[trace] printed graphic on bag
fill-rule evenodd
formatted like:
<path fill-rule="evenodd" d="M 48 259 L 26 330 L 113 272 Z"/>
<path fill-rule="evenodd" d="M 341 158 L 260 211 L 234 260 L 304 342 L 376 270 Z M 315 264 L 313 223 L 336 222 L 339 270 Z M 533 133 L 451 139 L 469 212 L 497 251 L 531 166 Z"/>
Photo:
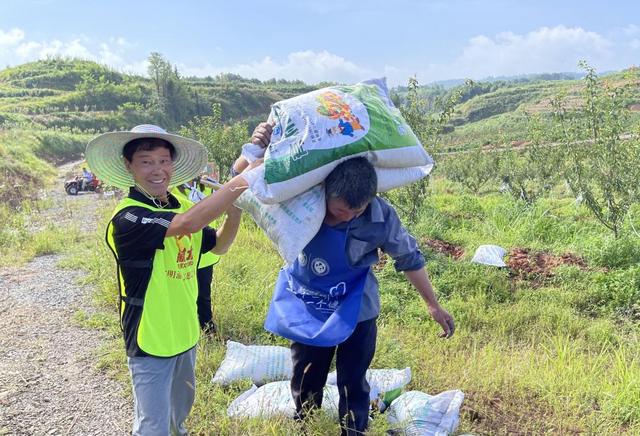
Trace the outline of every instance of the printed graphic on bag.
<path fill-rule="evenodd" d="M 386 85 L 380 81 L 371 81 L 349 86 L 339 86 L 326 88 L 276 103 L 272 108 L 271 118 L 276 124 L 265 157 L 265 180 L 267 184 L 283 182 L 327 164 L 368 151 L 372 152 L 418 146 L 422 148 L 418 140 L 395 107 L 390 102 L 386 93 Z M 416 165 L 414 160 L 410 166 Z"/>

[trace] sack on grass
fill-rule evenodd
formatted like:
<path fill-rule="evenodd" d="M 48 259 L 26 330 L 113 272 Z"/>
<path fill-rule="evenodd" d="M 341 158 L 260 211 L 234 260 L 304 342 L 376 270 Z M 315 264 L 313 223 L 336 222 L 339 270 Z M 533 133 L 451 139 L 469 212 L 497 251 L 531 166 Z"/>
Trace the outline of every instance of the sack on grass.
<path fill-rule="evenodd" d="M 316 234 L 320 228 L 325 215 L 325 191 L 323 185 L 317 185 L 307 191 L 281 203 L 275 204 L 265 204 L 259 201 L 251 191 L 246 191 L 233 203 L 238 207 L 248 212 L 256 223 L 266 234 L 275 246 L 283 259 L 291 264 Z"/>
<path fill-rule="evenodd" d="M 394 400 L 387 411 L 388 422 L 393 426 L 397 426 L 402 434 L 408 436 L 443 436 L 453 433 L 457 428 L 459 421 L 459 414 L 464 396 L 463 392 L 458 390 L 449 390 L 433 396 L 417 391 L 411 391 L 404 393 Z"/>
<path fill-rule="evenodd" d="M 227 350 L 224 359 L 211 380 L 213 384 L 228 385 L 235 381 L 243 379 L 251 379 L 254 384 L 261 385 L 271 381 L 291 379 L 292 373 L 291 353 L 289 348 L 274 346 L 245 345 L 232 341 L 227 341 Z"/>
<path fill-rule="evenodd" d="M 295 414 L 295 405 L 290 388 L 290 381 L 279 381 L 266 384 L 260 387 L 254 386 L 242 394 L 231 403 L 227 410 L 227 415 L 231 417 L 245 418 L 260 417 L 267 418 L 277 416 L 281 416 L 293 418 Z M 338 419 L 338 390 L 336 386 L 327 385 L 324 389 L 323 397 L 322 408 L 328 415 L 337 421 Z"/>
<path fill-rule="evenodd" d="M 385 79 L 378 79 L 347 86 L 334 86 L 318 90 L 276 103 L 272 107 L 270 118 L 275 123 L 270 144 L 266 151 L 263 171 L 253 171 L 246 173 L 251 189 L 260 200 L 266 203 L 277 203 L 295 196 L 322 182 L 326 177 L 341 161 L 357 156 L 366 156 L 375 167 L 400 168 L 432 165 L 432 161 L 411 129 L 390 99 Z"/>
<path fill-rule="evenodd" d="M 373 407 L 377 408 L 380 412 L 384 412 L 387 407 L 400 395 L 403 389 L 411 380 L 411 369 L 408 367 L 403 369 L 368 369 L 366 373 L 366 379 L 370 386 L 370 400 Z M 327 384 L 332 385 L 337 385 L 337 372 L 333 371 L 328 375 Z"/>

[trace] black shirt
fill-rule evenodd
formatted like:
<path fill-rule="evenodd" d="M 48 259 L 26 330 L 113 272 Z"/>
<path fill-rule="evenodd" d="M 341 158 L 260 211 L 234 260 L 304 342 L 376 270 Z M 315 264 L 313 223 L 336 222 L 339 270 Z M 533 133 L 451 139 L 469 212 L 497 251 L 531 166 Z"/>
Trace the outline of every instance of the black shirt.
<path fill-rule="evenodd" d="M 136 341 L 138 325 L 142 314 L 142 304 L 151 275 L 151 266 L 156 249 L 163 249 L 166 232 L 176 213 L 171 211 L 153 211 L 143 207 L 130 206 L 120 211 L 112 218 L 114 242 L 126 290 L 127 297 L 125 311 L 122 315 L 122 324 L 128 357 L 148 355 L 140 350 Z M 206 253 L 216 246 L 216 230 L 206 226 L 203 230 L 201 253 Z M 156 207 L 151 200 L 132 187 L 128 198 Z M 169 200 L 168 209 L 174 209 L 180 207 L 179 201 L 169 193 Z M 194 300 L 194 312 L 196 307 Z"/>

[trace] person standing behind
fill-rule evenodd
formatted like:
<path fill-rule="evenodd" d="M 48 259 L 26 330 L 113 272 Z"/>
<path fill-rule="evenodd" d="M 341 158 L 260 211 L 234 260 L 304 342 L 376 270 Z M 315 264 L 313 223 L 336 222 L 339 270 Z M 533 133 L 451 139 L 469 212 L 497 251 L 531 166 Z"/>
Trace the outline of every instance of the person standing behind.
<path fill-rule="evenodd" d="M 206 154 L 204 147 L 197 141 L 171 134 L 155 125 L 140 125 L 127 132 L 110 132 L 94 138 L 87 146 L 86 155 L 88 163 L 99 178 L 116 187 L 129 189 L 129 195 L 117 205 L 106 230 L 106 240 L 116 259 L 118 284 L 120 289 L 120 317 L 133 389 L 134 405 L 133 435 L 151 435 L 188 434 L 184 423 L 191 409 L 195 396 L 195 369 L 196 347 L 200 331 L 196 306 L 197 294 L 197 261 L 201 254 L 212 251 L 218 255 L 227 251 L 235 235 L 234 224 L 228 227 L 226 222 L 216 231 L 206 226 L 220 216 L 248 186 L 242 175 L 235 177 L 209 197 L 189 208 L 168 193 L 169 186 L 183 183 L 194 178 L 205 164 Z"/>
<path fill-rule="evenodd" d="M 213 267 L 220 261 L 220 256 L 212 252 L 202 254 L 199 261 L 197 274 L 198 288 L 197 308 L 199 321 L 201 329 L 207 334 L 214 334 L 217 330 L 217 326 L 213 318 L 211 296 L 211 286 L 213 278 Z M 187 183 L 174 187 L 171 192 L 180 202 L 188 205 L 192 205 L 197 203 L 208 196 L 213 192 L 212 188 L 199 183 L 199 177 Z M 227 222 L 227 226 L 234 225 L 236 234 L 240 223 L 241 210 L 231 205 L 227 211 L 227 215 L 231 222 Z"/>

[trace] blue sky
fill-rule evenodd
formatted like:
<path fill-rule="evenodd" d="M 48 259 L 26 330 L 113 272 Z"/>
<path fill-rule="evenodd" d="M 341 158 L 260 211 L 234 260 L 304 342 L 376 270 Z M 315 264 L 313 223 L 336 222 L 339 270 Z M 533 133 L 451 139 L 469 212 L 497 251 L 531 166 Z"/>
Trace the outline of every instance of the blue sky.
<path fill-rule="evenodd" d="M 421 83 L 454 78 L 471 78 L 544 72 L 576 71 L 578 60 L 585 59 L 599 71 L 616 70 L 640 64 L 640 1 L 543 0 L 529 1 L 451 0 L 445 1 L 390 0 L 350 1 L 275 0 L 265 1 L 127 1 L 1 0 L 0 5 L 0 68 L 54 55 L 81 57 L 98 61 L 125 72 L 146 73 L 146 59 L 151 52 L 160 52 L 185 75 L 203 76 L 229 72 L 265 80 L 271 78 L 299 79 L 312 83 L 323 81 L 353 82 L 373 77 L 386 76 L 392 85 L 404 84 L 410 76 L 416 76 Z"/>

